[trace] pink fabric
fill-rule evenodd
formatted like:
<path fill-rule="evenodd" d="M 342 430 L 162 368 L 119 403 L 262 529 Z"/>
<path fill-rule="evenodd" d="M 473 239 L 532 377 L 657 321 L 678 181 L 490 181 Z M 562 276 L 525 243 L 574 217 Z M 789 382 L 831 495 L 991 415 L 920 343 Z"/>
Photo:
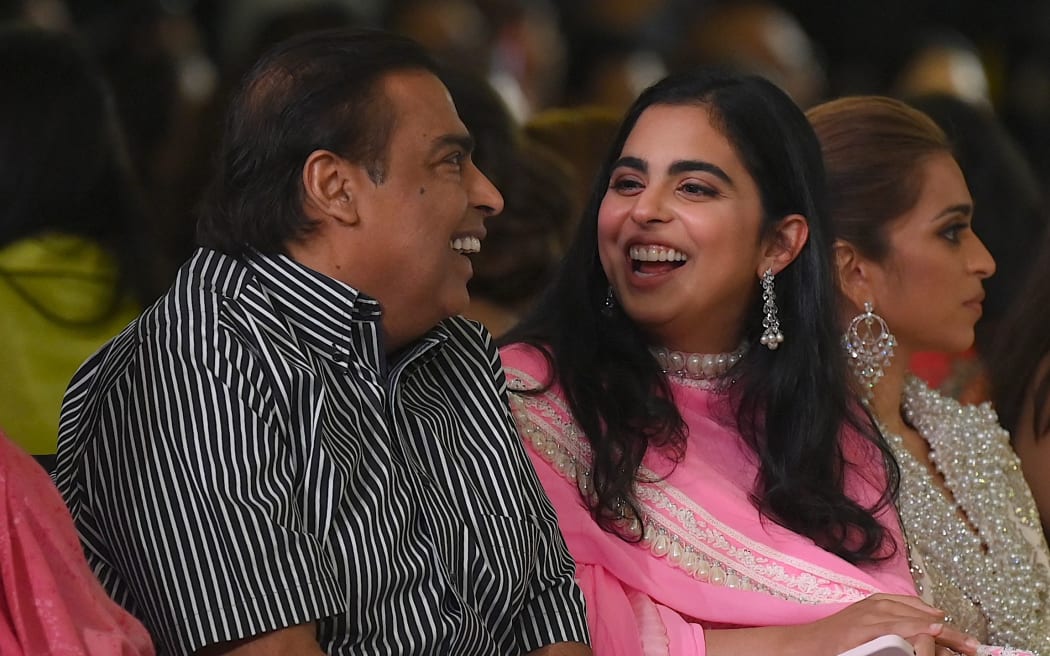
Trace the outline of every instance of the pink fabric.
<path fill-rule="evenodd" d="M 148 633 L 138 622 L 109 598 L 87 565 L 76 532 L 63 501 L 46 473 L 35 461 L 6 438 L 0 434 L 0 589 L 0 654 L 7 656 L 136 656 L 154 654 Z"/>
<path fill-rule="evenodd" d="M 658 454 L 648 454 L 643 466 L 663 480 L 638 486 L 639 498 L 655 528 L 666 531 L 661 546 L 678 545 L 678 561 L 645 543 L 633 545 L 601 529 L 592 519 L 582 501 L 575 477 L 589 460 L 589 447 L 578 433 L 557 386 L 540 396 L 512 394 L 516 390 L 534 389 L 548 382 L 545 360 L 532 348 L 516 344 L 501 351 L 512 395 L 511 402 L 520 433 L 539 476 L 557 512 L 569 550 L 577 561 L 577 576 L 586 597 L 594 651 L 597 656 L 689 656 L 705 654 L 704 629 L 800 624 L 818 620 L 876 592 L 915 595 L 898 521 L 892 510 L 882 519 L 898 546 L 896 556 L 875 566 L 861 568 L 847 563 L 799 535 L 761 518 L 748 497 L 758 471 L 752 455 L 737 434 L 712 419 L 711 409 L 725 398 L 695 387 L 674 385 L 674 393 L 691 435 L 684 459 L 676 468 Z M 882 477 L 880 459 L 873 447 L 854 436 L 846 444 L 847 458 L 857 466 L 847 476 L 847 489 L 854 498 L 870 504 L 877 496 Z M 702 555 L 708 567 L 698 573 L 681 554 L 686 546 L 692 555 Z"/>

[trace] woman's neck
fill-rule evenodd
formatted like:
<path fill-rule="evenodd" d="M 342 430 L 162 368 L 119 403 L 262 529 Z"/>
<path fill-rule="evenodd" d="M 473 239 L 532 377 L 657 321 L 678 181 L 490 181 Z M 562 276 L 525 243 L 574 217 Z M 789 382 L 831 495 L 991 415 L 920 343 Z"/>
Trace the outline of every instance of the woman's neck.
<path fill-rule="evenodd" d="M 883 369 L 884 375 L 874 387 L 873 396 L 869 403 L 869 407 L 877 420 L 890 431 L 899 434 L 905 431 L 906 425 L 902 416 L 901 408 L 905 382 L 909 373 L 908 364 L 911 352 L 903 348 L 898 347 L 891 363 Z"/>

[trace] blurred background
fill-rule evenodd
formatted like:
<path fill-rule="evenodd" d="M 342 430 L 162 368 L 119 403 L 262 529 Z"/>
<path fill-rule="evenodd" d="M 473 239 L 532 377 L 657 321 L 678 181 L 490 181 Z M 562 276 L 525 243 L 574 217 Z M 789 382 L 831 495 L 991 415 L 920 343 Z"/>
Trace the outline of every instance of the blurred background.
<path fill-rule="evenodd" d="M 53 453 L 58 407 L 65 384 L 82 360 L 167 288 L 194 248 L 195 208 L 208 181 L 227 96 L 247 67 L 272 43 L 308 30 L 340 26 L 381 27 L 411 36 L 430 49 L 450 70 L 446 80 L 461 116 L 478 141 L 476 160 L 507 198 L 505 212 L 489 225 L 485 248 L 475 259 L 470 315 L 500 335 L 530 306 L 557 266 L 623 110 L 643 88 L 670 72 L 705 64 L 762 74 L 786 90 L 802 108 L 846 94 L 887 94 L 907 99 L 931 114 L 950 135 L 975 200 L 974 226 L 999 263 L 978 329 L 978 351 L 991 341 L 1040 251 L 1047 251 L 1045 190 L 1050 179 L 1050 0 L 765 0 L 0 0 L 0 181 L 0 339 L 8 347 L 0 350 L 0 424 L 37 456 Z M 951 394 L 985 398 L 974 353 L 916 363 L 919 374 Z M 13 25 L 46 29 L 48 37 L 13 35 Z M 93 297 L 72 290 L 70 279 L 91 286 Z M 45 379 L 49 382 L 35 391 L 25 382 Z M 65 353 L 55 344 L 76 344 Z"/>
<path fill-rule="evenodd" d="M 804 107 L 842 94 L 881 93 L 907 97 L 942 91 L 990 111 L 1020 145 L 1042 188 L 1050 177 L 1050 3 L 1043 0 L 862 0 L 762 2 L 691 0 L 0 0 L 0 20 L 28 23 L 75 33 L 98 59 L 112 87 L 134 170 L 144 187 L 169 272 L 192 248 L 193 207 L 210 170 L 210 150 L 216 141 L 225 94 L 247 66 L 267 46 L 296 32 L 335 25 L 380 26 L 415 37 L 451 66 L 490 84 L 505 105 L 513 121 L 539 142 L 564 146 L 567 132 L 577 142 L 561 156 L 587 158 L 587 148 L 602 152 L 602 120 L 610 124 L 641 89 L 666 73 L 684 67 L 713 63 L 761 73 L 783 87 Z"/>

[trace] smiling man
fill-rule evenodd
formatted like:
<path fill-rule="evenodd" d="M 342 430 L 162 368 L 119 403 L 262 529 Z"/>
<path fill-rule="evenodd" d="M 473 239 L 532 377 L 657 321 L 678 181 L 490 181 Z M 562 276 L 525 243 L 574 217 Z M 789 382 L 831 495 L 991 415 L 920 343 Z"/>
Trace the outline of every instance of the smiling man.
<path fill-rule="evenodd" d="M 467 306 L 472 254 L 485 236 L 484 220 L 502 210 L 502 197 L 471 161 L 472 142 L 430 60 L 413 42 L 381 32 L 324 32 L 293 39 L 270 52 L 248 74 L 229 111 L 219 170 L 198 229 L 201 247 L 182 269 L 172 290 L 83 366 L 71 384 L 63 407 L 56 478 L 81 532 L 89 561 L 111 594 L 150 627 L 162 654 L 556 654 L 589 655 L 583 603 L 555 518 L 512 427 L 498 355 L 482 327 L 455 316 Z"/>

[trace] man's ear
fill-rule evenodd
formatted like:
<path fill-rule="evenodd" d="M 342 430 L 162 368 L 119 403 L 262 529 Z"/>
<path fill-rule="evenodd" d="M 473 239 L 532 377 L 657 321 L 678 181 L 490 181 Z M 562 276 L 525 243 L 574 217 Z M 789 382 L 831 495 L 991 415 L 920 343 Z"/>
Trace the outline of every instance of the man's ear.
<path fill-rule="evenodd" d="M 316 150 L 308 156 L 302 171 L 302 181 L 304 192 L 303 206 L 307 217 L 316 221 L 333 221 L 344 226 L 355 225 L 359 220 L 354 201 L 353 186 L 351 179 L 353 165 L 343 158 L 328 150 Z"/>
<path fill-rule="evenodd" d="M 795 260 L 808 240 L 809 232 L 807 219 L 799 214 L 793 214 L 785 217 L 776 224 L 772 234 L 765 239 L 765 246 L 757 275 L 761 276 L 767 269 L 771 269 L 774 275 L 778 273 Z"/>
<path fill-rule="evenodd" d="M 871 273 L 868 262 L 857 250 L 853 245 L 841 240 L 836 240 L 833 245 L 833 253 L 838 282 L 843 296 L 851 302 L 857 312 L 864 307 L 864 302 L 873 301 Z"/>

